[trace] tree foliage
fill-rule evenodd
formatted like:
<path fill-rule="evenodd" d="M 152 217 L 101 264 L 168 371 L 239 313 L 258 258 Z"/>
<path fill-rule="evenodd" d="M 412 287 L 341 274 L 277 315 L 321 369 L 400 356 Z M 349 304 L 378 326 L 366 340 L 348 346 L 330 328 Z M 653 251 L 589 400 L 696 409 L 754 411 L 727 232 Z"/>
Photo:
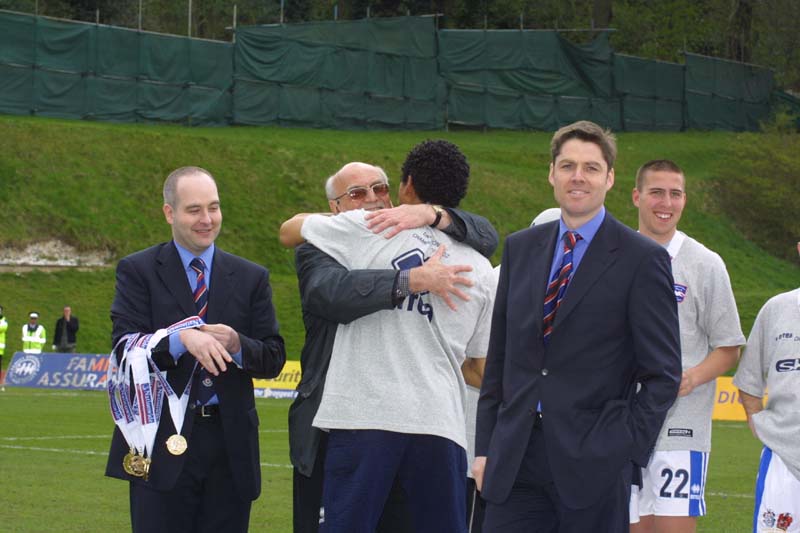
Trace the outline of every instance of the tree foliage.
<path fill-rule="evenodd" d="M 94 22 L 98 13 L 100 23 L 138 28 L 140 4 L 143 30 L 185 35 L 189 30 L 189 5 L 191 1 L 191 36 L 222 40 L 231 40 L 236 5 L 236 25 L 252 25 L 340 19 L 438 14 L 437 24 L 441 28 L 539 29 L 616 28 L 610 41 L 618 52 L 642 57 L 681 62 L 685 51 L 764 65 L 773 68 L 780 86 L 800 91 L 800 35 L 795 26 L 800 17 L 800 3 L 796 0 L 282 0 L 119 0 L 0 0 L 0 8 L 65 18 Z M 584 40 L 591 37 L 592 33 L 568 33 L 569 39 Z"/>

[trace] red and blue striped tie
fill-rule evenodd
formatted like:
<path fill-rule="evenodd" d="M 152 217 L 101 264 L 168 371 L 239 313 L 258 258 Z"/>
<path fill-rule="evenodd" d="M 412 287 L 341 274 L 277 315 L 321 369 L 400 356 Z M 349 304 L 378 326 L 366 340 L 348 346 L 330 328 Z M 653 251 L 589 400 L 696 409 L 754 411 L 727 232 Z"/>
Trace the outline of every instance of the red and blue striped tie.
<path fill-rule="evenodd" d="M 208 290 L 205 279 L 205 274 L 206 266 L 204 262 L 201 258 L 194 258 L 190 263 L 190 267 L 197 275 L 196 287 L 194 291 L 193 297 L 198 316 L 205 321 L 208 305 Z M 199 405 L 205 405 L 214 396 L 215 392 L 213 385 L 213 381 L 210 375 L 205 369 L 201 367 L 199 373 L 199 378 L 200 384 L 196 399 Z"/>
<path fill-rule="evenodd" d="M 190 263 L 190 267 L 194 270 L 197 275 L 197 279 L 196 286 L 193 297 L 198 316 L 203 319 L 205 319 L 208 305 L 208 291 L 205 279 L 205 262 L 200 258 L 194 258 Z"/>
<path fill-rule="evenodd" d="M 569 231 L 565 233 L 563 238 L 564 242 L 563 249 L 564 253 L 560 270 L 555 273 L 547 288 L 544 303 L 543 334 L 543 339 L 546 346 L 548 342 L 553 329 L 553 325 L 556 314 L 565 294 L 573 272 L 573 250 L 577 241 L 583 239 L 578 233 L 573 231 Z"/>

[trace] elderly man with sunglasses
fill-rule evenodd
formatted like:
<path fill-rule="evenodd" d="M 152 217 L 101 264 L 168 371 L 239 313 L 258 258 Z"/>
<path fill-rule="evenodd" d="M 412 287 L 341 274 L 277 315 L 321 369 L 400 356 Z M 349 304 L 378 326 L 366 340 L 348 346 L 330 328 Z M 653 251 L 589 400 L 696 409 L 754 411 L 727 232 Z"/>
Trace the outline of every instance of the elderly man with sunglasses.
<path fill-rule="evenodd" d="M 332 258 L 310 244 L 303 244 L 296 249 L 297 269 L 307 334 L 301 357 L 303 376 L 298 389 L 298 396 L 289 412 L 290 453 L 294 467 L 294 532 L 317 531 L 324 518 L 321 506 L 325 454 L 327 450 L 327 433 L 310 425 L 320 405 L 337 326 L 378 311 L 391 309 L 403 301 L 405 292 L 416 293 L 430 291 L 440 295 L 453 307 L 450 294 L 466 297 L 458 288 L 459 282 L 466 281 L 458 274 L 467 267 L 440 264 L 441 251 L 423 265 L 403 272 L 393 269 L 348 271 Z M 497 235 L 493 227 L 482 217 L 457 210 L 424 204 L 406 205 L 391 209 L 388 179 L 381 168 L 363 163 L 349 163 L 326 181 L 325 189 L 332 215 L 361 208 L 381 215 L 373 222 L 378 231 L 391 227 L 384 235 L 393 235 L 404 228 L 434 225 L 458 240 L 464 241 L 488 257 L 497 246 Z M 377 529 L 381 532 L 413 531 L 402 490 L 396 481 L 390 493 Z M 305 215 L 299 215 L 285 223 L 281 230 L 281 242 L 288 246 L 301 243 L 300 228 Z M 464 368 L 466 376 L 475 375 L 483 368 L 472 368 L 477 361 L 470 359 Z"/>

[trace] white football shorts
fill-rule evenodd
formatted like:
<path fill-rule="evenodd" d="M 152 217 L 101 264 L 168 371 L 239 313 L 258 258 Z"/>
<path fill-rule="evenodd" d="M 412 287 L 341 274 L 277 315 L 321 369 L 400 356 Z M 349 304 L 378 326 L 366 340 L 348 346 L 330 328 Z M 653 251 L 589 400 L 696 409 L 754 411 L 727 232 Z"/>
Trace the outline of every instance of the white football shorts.
<path fill-rule="evenodd" d="M 709 455 L 708 452 L 678 450 L 680 451 L 655 451 L 647 467 L 642 469 L 643 484 L 641 490 L 634 486 L 631 493 L 630 512 L 630 523 L 638 523 L 640 516 L 654 515 L 659 516 L 687 516 L 694 517 L 706 515 L 706 507 L 704 497 Z"/>
<path fill-rule="evenodd" d="M 753 529 L 753 533 L 793 533 L 800 532 L 800 481 L 791 474 L 780 457 L 765 446 L 762 452 L 756 484 L 755 497 L 755 511 Z"/>

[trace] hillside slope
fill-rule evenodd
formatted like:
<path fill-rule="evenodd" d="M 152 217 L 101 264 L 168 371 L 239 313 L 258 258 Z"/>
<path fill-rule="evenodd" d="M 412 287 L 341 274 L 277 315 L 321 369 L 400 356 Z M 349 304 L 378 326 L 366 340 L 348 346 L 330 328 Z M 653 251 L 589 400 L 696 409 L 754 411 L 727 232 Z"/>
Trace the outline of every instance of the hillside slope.
<path fill-rule="evenodd" d="M 461 146 L 472 166 L 472 180 L 463 207 L 482 214 L 495 224 L 501 237 L 528 225 L 535 213 L 554 204 L 547 178 L 550 133 L 502 132 L 352 132 L 267 128 L 192 129 L 170 126 L 118 125 L 0 116 L 0 247 L 20 247 L 33 242 L 58 239 L 85 251 L 109 250 L 115 259 L 171 237 L 161 211 L 161 186 L 168 171 L 182 165 L 200 165 L 210 170 L 217 178 L 225 216 L 219 246 L 271 268 L 278 315 L 291 358 L 298 358 L 303 337 L 292 252 L 281 248 L 276 238 L 280 223 L 296 212 L 327 210 L 323 189 L 324 179 L 348 161 L 361 160 L 384 166 L 391 179 L 394 198 L 400 166 L 409 148 L 428 137 L 444 137 Z M 623 222 L 636 225 L 636 212 L 629 199 L 636 167 L 649 158 L 672 158 L 686 168 L 689 197 L 681 228 L 721 254 L 728 266 L 747 333 L 758 309 L 768 297 L 797 286 L 800 272 L 796 264 L 773 258 L 737 233 L 728 217 L 713 208 L 711 184 L 723 159 L 734 157 L 727 149 L 733 134 L 692 132 L 679 134 L 651 133 L 620 135 L 616 182 L 606 205 Z M 20 348 L 19 331 L 29 310 L 38 309 L 47 328 L 51 331 L 63 305 L 70 304 L 81 319 L 80 351 L 107 351 L 110 332 L 108 311 L 113 292 L 113 265 L 104 269 L 0 273 L 0 302 L 9 318 L 8 355 Z M 499 261 L 500 249 L 492 260 Z"/>

